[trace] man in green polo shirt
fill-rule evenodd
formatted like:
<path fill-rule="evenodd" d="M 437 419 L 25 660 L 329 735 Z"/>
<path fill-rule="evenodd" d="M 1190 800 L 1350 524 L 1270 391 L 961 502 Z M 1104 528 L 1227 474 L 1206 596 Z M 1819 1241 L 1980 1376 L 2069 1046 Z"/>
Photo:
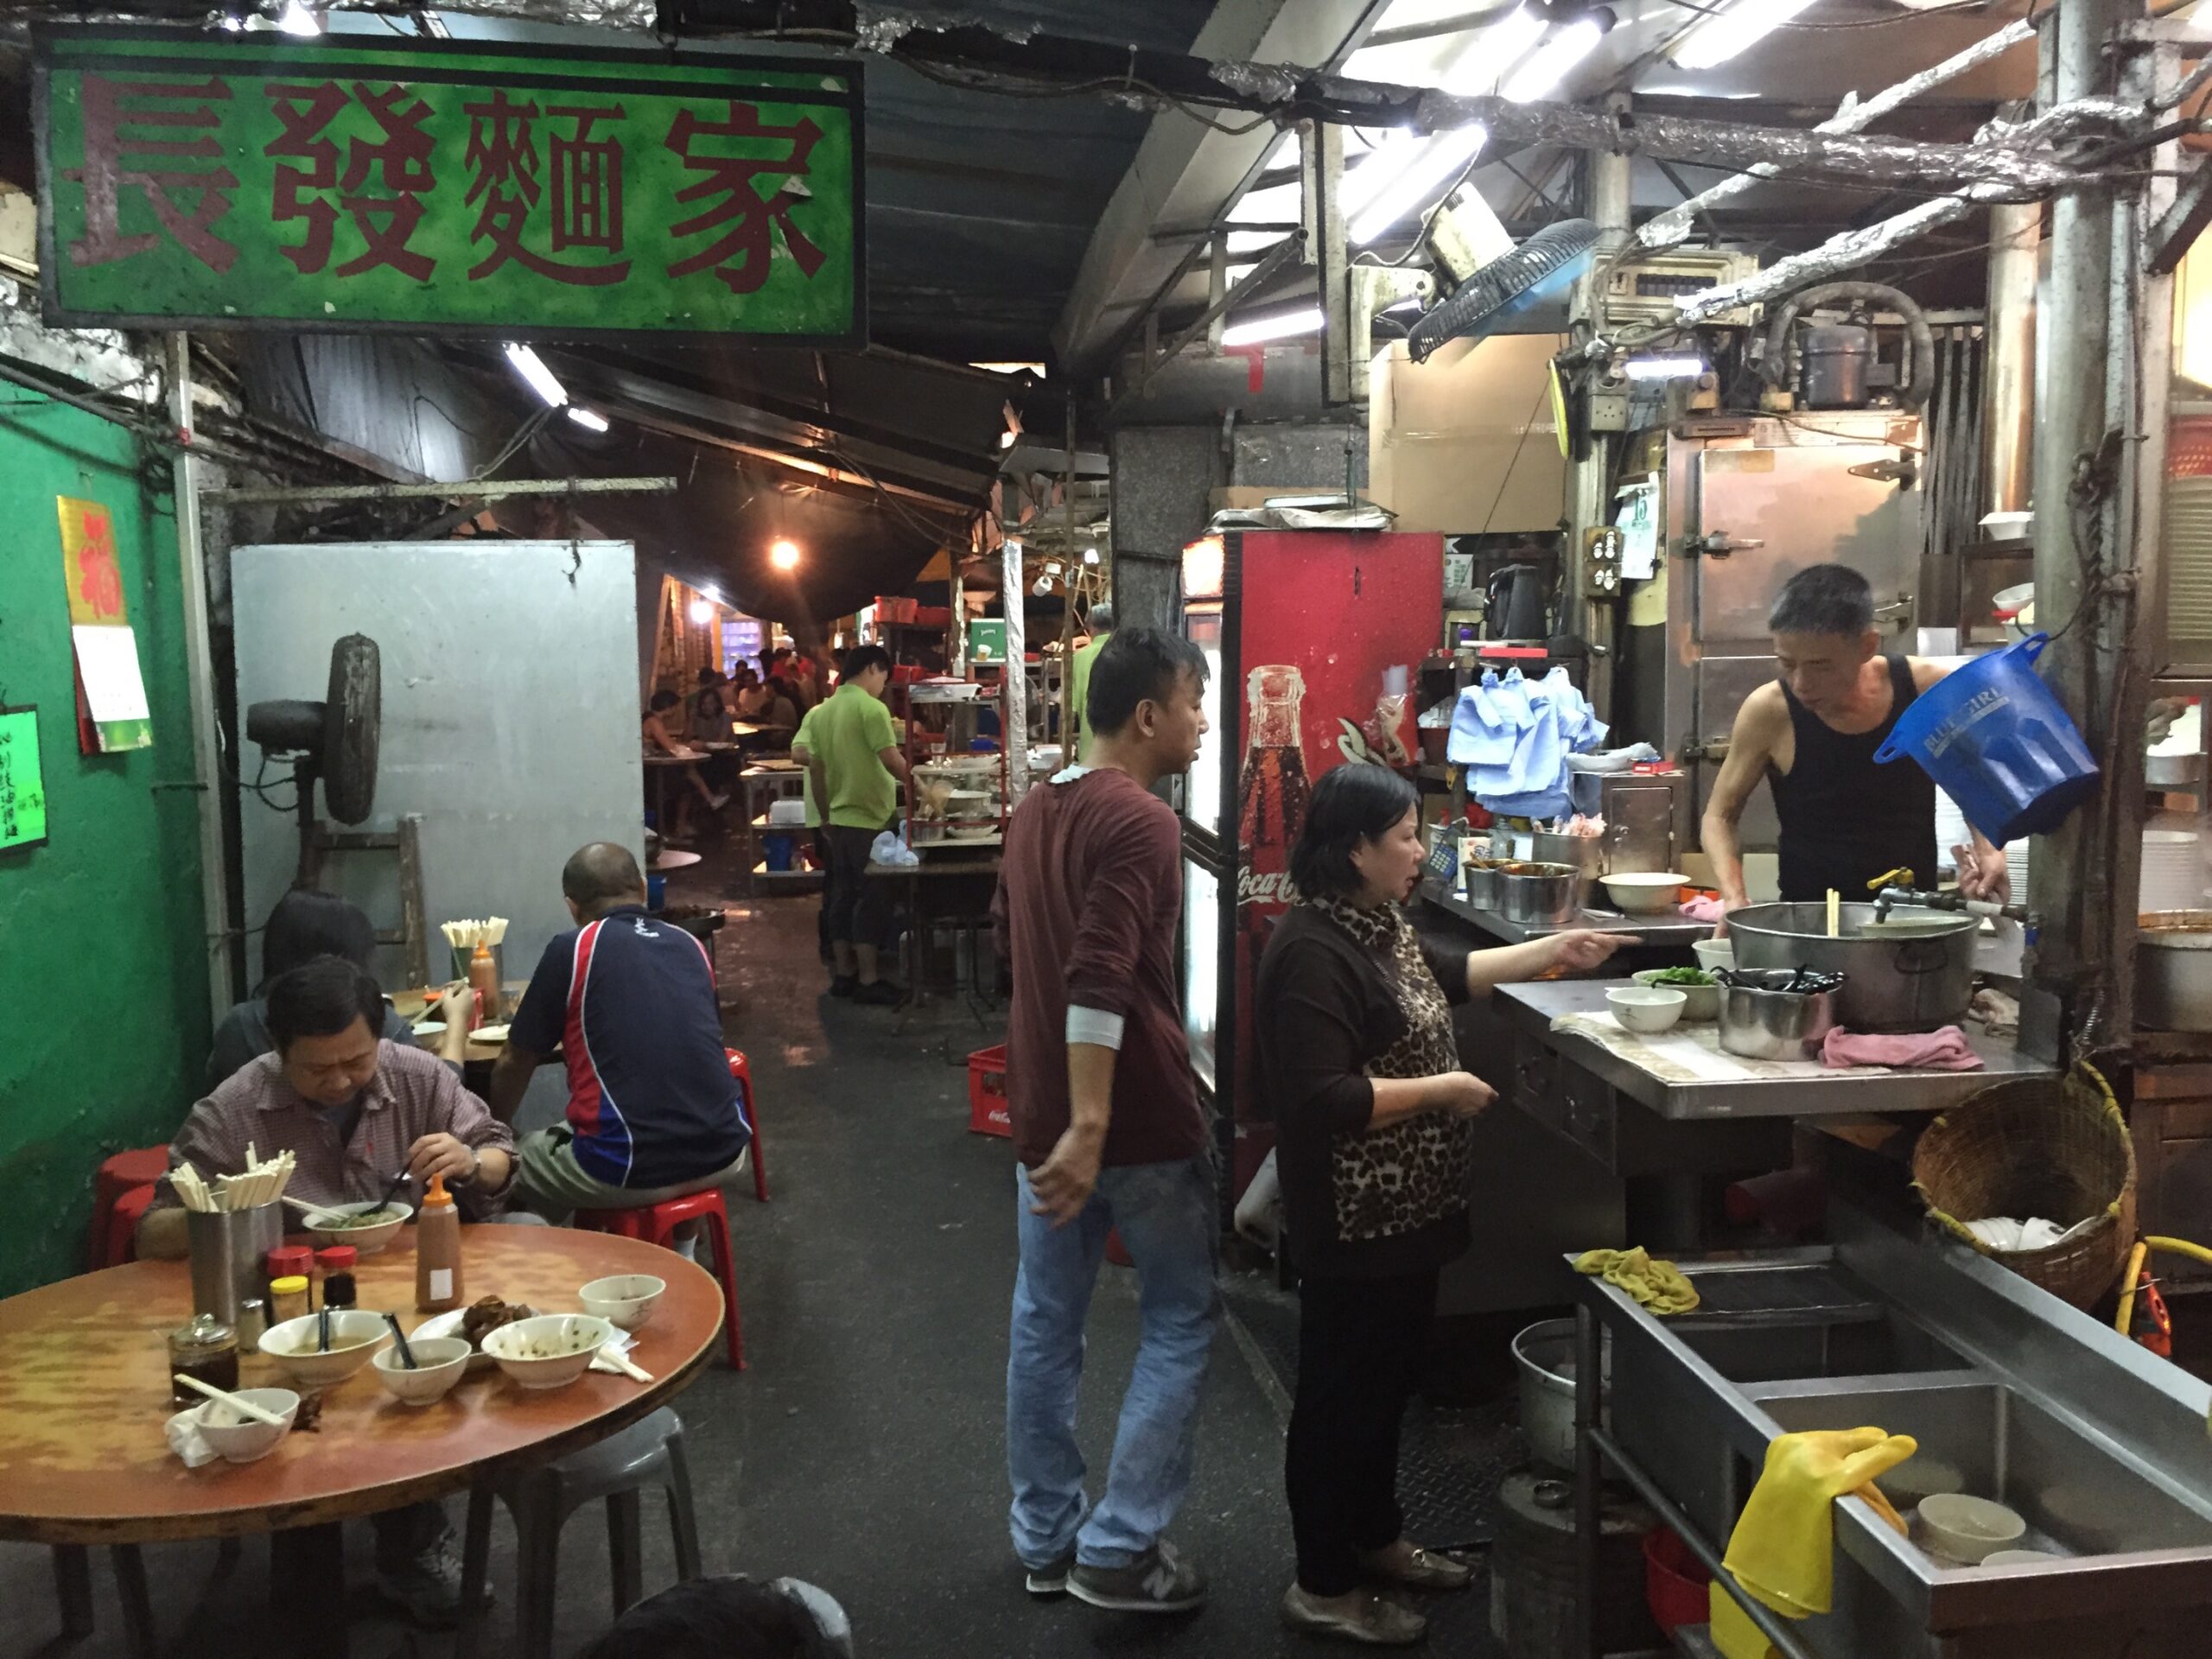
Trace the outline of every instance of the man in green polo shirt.
<path fill-rule="evenodd" d="M 1086 705 L 1091 668 L 1110 634 L 1114 622 L 1111 604 L 1102 602 L 1090 607 L 1086 622 L 1091 632 L 1086 644 L 1074 652 L 1071 665 L 1071 715 L 1077 730 L 1077 741 L 1066 752 L 1070 764 L 1087 762 L 1092 731 Z"/>
<path fill-rule="evenodd" d="M 829 855 L 824 906 L 835 963 L 831 993 L 871 1005 L 894 1006 L 904 993 L 879 976 L 880 906 L 866 874 L 874 839 L 896 817 L 898 783 L 908 775 L 893 724 L 881 697 L 890 677 L 890 658 L 880 646 L 861 645 L 845 654 L 838 690 L 810 712 L 807 765 L 816 802 L 823 813 Z"/>

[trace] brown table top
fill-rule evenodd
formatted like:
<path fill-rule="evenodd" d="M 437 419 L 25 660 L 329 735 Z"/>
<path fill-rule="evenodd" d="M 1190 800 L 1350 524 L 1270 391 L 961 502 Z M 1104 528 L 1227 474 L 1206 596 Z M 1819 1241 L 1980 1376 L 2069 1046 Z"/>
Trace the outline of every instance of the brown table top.
<path fill-rule="evenodd" d="M 651 1385 L 593 1370 L 560 1390 L 524 1391 L 496 1369 L 469 1374 L 436 1405 L 413 1408 L 393 1400 L 367 1368 L 325 1393 L 321 1430 L 293 1433 L 261 1461 L 189 1469 L 168 1450 L 162 1428 L 171 1414 L 164 1334 L 189 1319 L 190 1290 L 185 1262 L 137 1262 L 61 1281 L 0 1301 L 0 1538 L 48 1543 L 111 1544 L 238 1535 L 342 1520 L 465 1490 L 481 1465 L 518 1455 L 555 1457 L 600 1440 L 669 1401 L 709 1359 L 721 1329 L 723 1300 L 715 1280 L 678 1254 L 637 1241 L 564 1229 L 474 1225 L 462 1230 L 464 1286 L 471 1300 L 492 1294 L 550 1313 L 580 1311 L 579 1287 L 611 1274 L 652 1273 L 669 1284 L 631 1357 L 657 1379 Z M 387 1249 L 359 1263 L 359 1306 L 396 1311 L 409 1332 L 430 1317 L 415 1313 L 413 1233 L 405 1229 Z M 240 1387 L 289 1386 L 274 1362 L 255 1353 L 242 1357 Z"/>

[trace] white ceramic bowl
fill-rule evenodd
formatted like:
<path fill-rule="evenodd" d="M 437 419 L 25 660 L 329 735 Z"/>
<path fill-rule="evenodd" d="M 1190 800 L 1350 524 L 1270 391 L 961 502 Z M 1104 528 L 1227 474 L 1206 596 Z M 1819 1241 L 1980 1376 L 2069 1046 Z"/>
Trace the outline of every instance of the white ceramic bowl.
<path fill-rule="evenodd" d="M 1681 990 L 1667 988 L 1633 986 L 1608 988 L 1606 999 L 1618 1022 L 1629 1031 L 1646 1034 L 1656 1034 L 1669 1030 L 1681 1019 L 1688 1000 Z"/>
<path fill-rule="evenodd" d="M 1734 967 L 1734 954 L 1732 942 L 1726 938 L 1694 940 L 1692 946 L 1698 965 L 1710 974 Z"/>
<path fill-rule="evenodd" d="M 505 1325 L 486 1336 L 482 1345 L 510 1378 L 524 1389 L 544 1389 L 566 1386 L 585 1372 L 599 1348 L 614 1338 L 614 1328 L 607 1319 L 587 1314 L 548 1314 Z"/>
<path fill-rule="evenodd" d="M 299 1394 L 286 1389 L 260 1388 L 234 1391 L 238 1397 L 282 1417 L 282 1426 L 271 1426 L 232 1412 L 225 1403 L 213 1400 L 205 1401 L 196 1412 L 199 1433 L 221 1458 L 231 1463 L 248 1463 L 270 1454 L 289 1433 L 301 1401 Z"/>
<path fill-rule="evenodd" d="M 319 1315 L 308 1315 L 279 1323 L 264 1332 L 257 1346 L 263 1354 L 276 1360 L 290 1378 L 308 1389 L 321 1389 L 342 1382 L 361 1369 L 391 1338 L 382 1314 L 355 1308 L 334 1313 L 331 1351 L 317 1352 Z"/>
<path fill-rule="evenodd" d="M 2026 1531 L 2024 1517 L 2003 1504 L 1964 1494 L 1935 1494 L 1921 1500 L 1916 1511 L 1927 1535 L 1927 1541 L 1947 1556 L 1967 1564 L 1979 1564 L 1994 1553 L 2017 1547 Z"/>
<path fill-rule="evenodd" d="M 1655 976 L 1666 969 L 1646 969 L 1632 974 L 1631 978 L 1637 985 L 1650 988 L 1678 990 L 1684 994 L 1686 1001 L 1681 1017 L 1684 1021 L 1716 1021 L 1719 1016 L 1721 987 L 1716 983 L 1700 986 L 1656 984 Z"/>
<path fill-rule="evenodd" d="M 579 1300 L 585 1313 L 606 1320 L 625 1331 L 635 1332 L 648 1323 L 657 1301 L 667 1288 L 664 1280 L 648 1274 L 627 1274 L 599 1279 L 584 1285 L 579 1292 Z"/>
<path fill-rule="evenodd" d="M 1625 914 L 1661 914 L 1675 909 L 1680 891 L 1688 879 L 1679 873 L 1630 873 L 1606 875 L 1600 879 L 1611 902 Z"/>
<path fill-rule="evenodd" d="M 410 1338 L 409 1345 L 417 1362 L 416 1369 L 408 1369 L 396 1343 L 375 1355 L 371 1363 L 379 1382 L 399 1401 L 410 1406 L 430 1405 L 441 1398 L 462 1377 L 474 1351 L 465 1338 Z"/>
<path fill-rule="evenodd" d="M 380 1210 L 390 1212 L 391 1219 L 365 1227 L 334 1229 L 310 1225 L 308 1230 L 318 1247 L 350 1246 L 365 1256 L 381 1251 L 414 1214 L 413 1206 L 397 1198 L 386 1205 L 372 1200 L 322 1206 L 329 1211 L 341 1215 L 363 1215 Z"/>

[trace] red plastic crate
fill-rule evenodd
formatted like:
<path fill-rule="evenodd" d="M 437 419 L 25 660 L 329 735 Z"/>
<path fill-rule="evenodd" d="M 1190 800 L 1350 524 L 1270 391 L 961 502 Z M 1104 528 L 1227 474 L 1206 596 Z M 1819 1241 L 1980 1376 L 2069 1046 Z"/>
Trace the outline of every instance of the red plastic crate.
<path fill-rule="evenodd" d="M 1006 1094 L 1006 1048 L 1002 1044 L 971 1052 L 969 1060 L 969 1087 L 971 1112 L 969 1128 L 971 1133 L 1010 1138 L 1011 1131 Z"/>

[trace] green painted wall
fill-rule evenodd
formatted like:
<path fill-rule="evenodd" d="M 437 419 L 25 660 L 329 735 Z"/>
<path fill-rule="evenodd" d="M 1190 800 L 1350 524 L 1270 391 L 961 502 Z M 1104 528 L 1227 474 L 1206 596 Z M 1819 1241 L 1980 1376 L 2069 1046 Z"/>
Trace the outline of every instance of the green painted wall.
<path fill-rule="evenodd" d="M 0 1296 L 81 1270 L 94 1168 L 111 1151 L 164 1142 L 195 1096 L 209 1033 L 196 810 L 191 789 L 192 754 L 177 556 L 166 467 L 114 424 L 13 385 L 0 385 L 0 703 L 37 705 L 49 813 L 48 842 L 0 856 Z M 72 654 L 54 497 L 94 499 L 111 510 L 156 737 L 151 748 L 111 756 L 80 757 L 75 734 Z M 142 467 L 164 488 L 158 499 L 141 489 Z"/>

